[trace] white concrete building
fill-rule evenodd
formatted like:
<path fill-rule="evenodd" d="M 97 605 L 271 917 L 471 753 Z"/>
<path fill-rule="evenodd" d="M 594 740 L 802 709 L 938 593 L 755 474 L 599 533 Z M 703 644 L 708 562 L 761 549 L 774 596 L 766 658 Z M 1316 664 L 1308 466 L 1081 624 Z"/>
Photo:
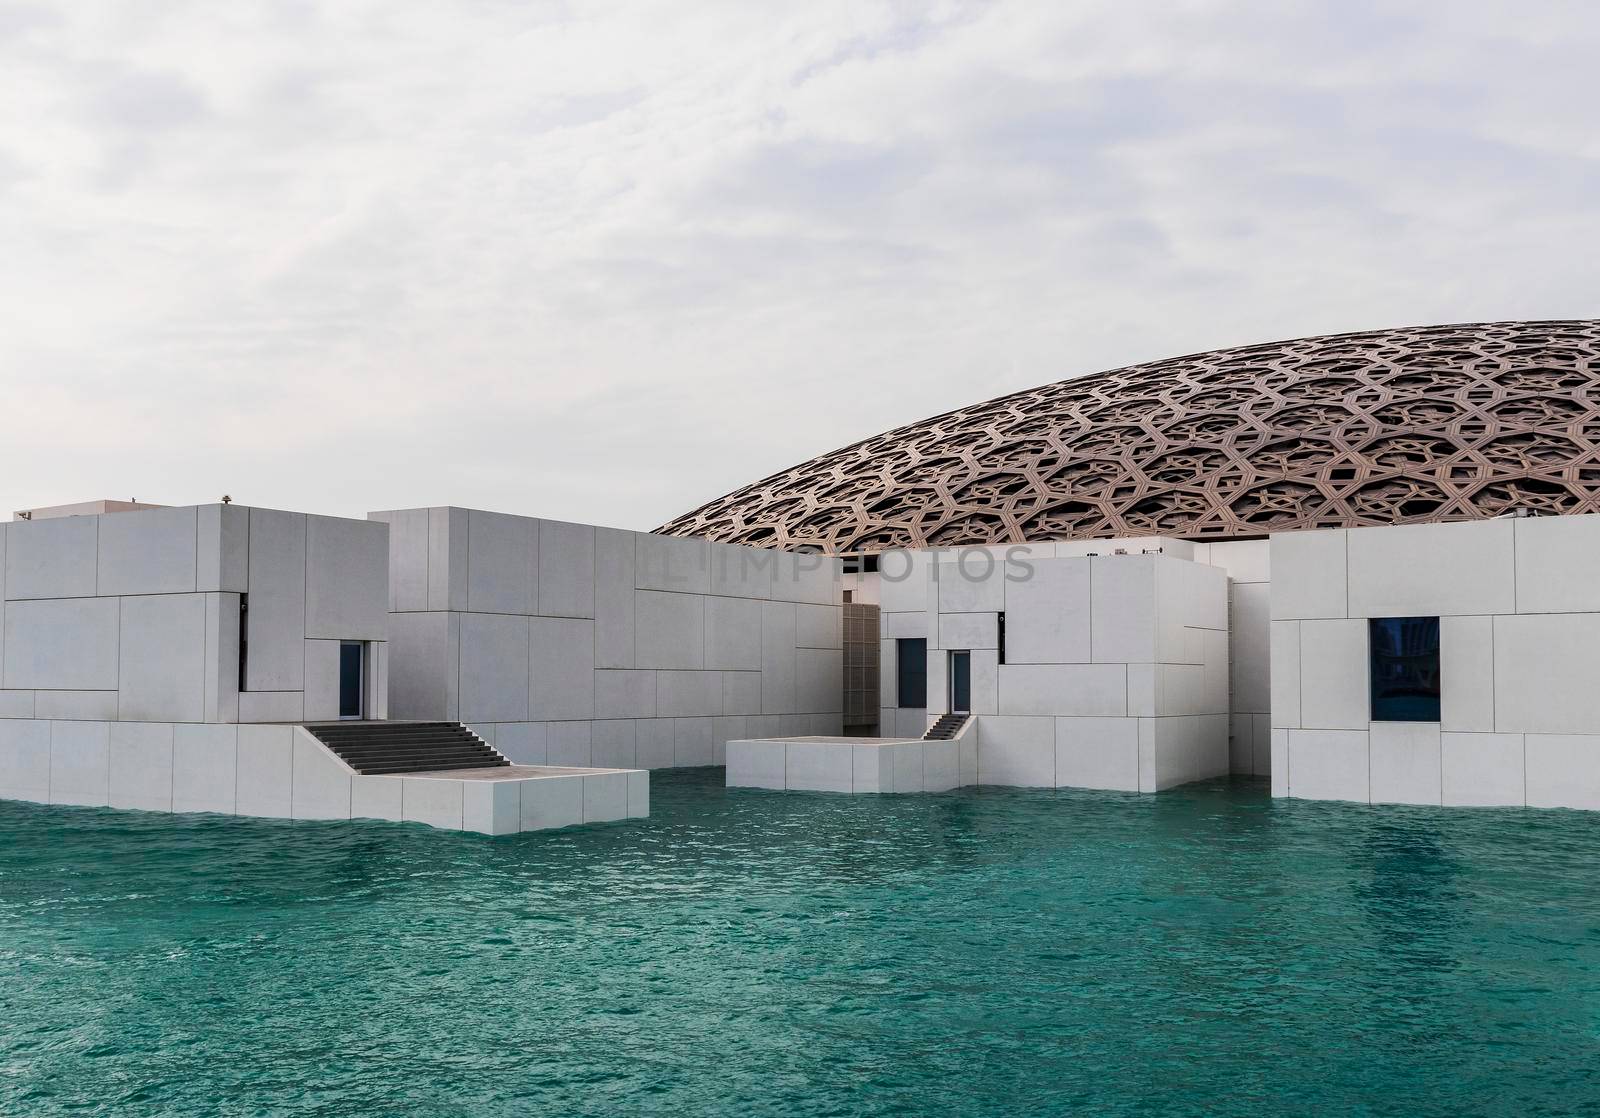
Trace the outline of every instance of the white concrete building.
<path fill-rule="evenodd" d="M 841 733 L 842 710 L 840 560 L 442 506 L 370 514 L 390 526 L 392 668 L 390 690 L 393 717 L 463 721 L 516 763 L 664 768 L 723 764 L 727 740 L 752 736 Z"/>
<path fill-rule="evenodd" d="M 1280 534 L 1272 537 L 1272 777 L 1274 794 L 1305 798 L 1429 804 L 1600 808 L 1600 538 L 1600 516 L 1562 516 Z M 1405 633 L 1399 651 L 1390 633 Z"/>
<path fill-rule="evenodd" d="M 1054 544 L 894 553 L 880 557 L 877 590 L 882 635 L 880 693 L 895 705 L 883 709 L 879 729 L 902 739 L 884 744 L 909 753 L 903 739 L 920 738 L 942 714 L 970 715 L 955 757 L 959 768 L 933 782 L 941 787 L 982 784 L 1154 791 L 1229 772 L 1229 576 L 1220 568 L 1192 561 L 1192 544 L 1154 538 L 1137 547 Z M 730 768 L 729 781 L 783 787 L 815 787 L 849 783 L 852 758 L 818 740 L 799 747 L 809 769 L 832 768 L 816 783 L 770 783 L 777 762 Z"/>
<path fill-rule="evenodd" d="M 221 505 L 28 518 L 0 526 L 0 798 L 75 805 L 319 819 L 371 817 L 498 833 L 647 814 L 649 782 L 643 772 L 509 767 L 468 735 L 444 748 L 439 731 L 388 722 L 388 526 L 381 523 Z M 343 743 L 325 724 L 339 721 L 394 735 L 388 747 Z M 418 773 L 417 757 L 451 757 L 444 771 Z"/>

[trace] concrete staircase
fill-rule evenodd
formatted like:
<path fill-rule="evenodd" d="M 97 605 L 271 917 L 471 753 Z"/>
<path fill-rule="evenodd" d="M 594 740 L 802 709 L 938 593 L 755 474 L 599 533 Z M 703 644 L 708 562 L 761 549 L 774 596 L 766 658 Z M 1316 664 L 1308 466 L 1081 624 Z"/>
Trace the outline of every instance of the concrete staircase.
<path fill-rule="evenodd" d="M 929 741 L 953 740 L 960 732 L 963 726 L 971 716 L 964 713 L 945 713 L 926 732 L 922 740 Z"/>
<path fill-rule="evenodd" d="M 333 723 L 307 724 L 305 728 L 358 774 L 365 775 L 388 775 L 508 767 L 510 762 L 464 726 L 453 722 L 348 721 Z"/>

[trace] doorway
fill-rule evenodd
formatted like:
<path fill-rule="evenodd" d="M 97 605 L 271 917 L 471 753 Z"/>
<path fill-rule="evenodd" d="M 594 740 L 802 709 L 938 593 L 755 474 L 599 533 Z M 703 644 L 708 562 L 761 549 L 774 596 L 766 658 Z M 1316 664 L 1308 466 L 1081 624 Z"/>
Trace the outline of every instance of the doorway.
<path fill-rule="evenodd" d="M 949 655 L 949 709 L 951 713 L 970 714 L 970 653 L 966 651 L 951 651 Z"/>
<path fill-rule="evenodd" d="M 340 643 L 339 670 L 339 718 L 344 719 L 362 719 L 364 712 L 365 652 L 366 646 L 364 642 L 345 641 Z"/>

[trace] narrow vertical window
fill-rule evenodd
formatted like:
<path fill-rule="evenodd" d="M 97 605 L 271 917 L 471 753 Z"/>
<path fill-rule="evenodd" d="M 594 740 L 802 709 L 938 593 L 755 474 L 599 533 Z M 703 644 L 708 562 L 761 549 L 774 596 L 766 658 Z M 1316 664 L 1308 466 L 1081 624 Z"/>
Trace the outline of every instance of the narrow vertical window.
<path fill-rule="evenodd" d="M 926 640 L 906 638 L 897 640 L 896 655 L 897 681 L 897 706 L 904 708 L 926 708 Z"/>
<path fill-rule="evenodd" d="M 998 664 L 1006 664 L 1006 613 L 1002 611 L 997 614 L 997 638 Z"/>
<path fill-rule="evenodd" d="M 238 643 L 238 691 L 247 692 L 248 634 L 248 594 L 242 592 L 239 596 Z"/>
<path fill-rule="evenodd" d="M 1440 722 L 1440 630 L 1438 617 L 1398 617 L 1369 619 L 1370 712 L 1372 721 Z"/>

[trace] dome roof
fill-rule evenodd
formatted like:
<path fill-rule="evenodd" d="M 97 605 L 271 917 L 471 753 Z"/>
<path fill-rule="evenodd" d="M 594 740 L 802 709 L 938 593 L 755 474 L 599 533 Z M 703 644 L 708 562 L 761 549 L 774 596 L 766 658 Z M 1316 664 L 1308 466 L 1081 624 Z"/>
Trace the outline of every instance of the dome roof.
<path fill-rule="evenodd" d="M 1600 321 L 1486 323 L 1342 334 L 1217 351 L 1087 375 L 991 400 L 900 428 L 803 463 L 688 512 L 659 531 L 764 546 L 842 551 L 1162 534 L 1201 540 L 1259 536 L 1270 531 L 1482 518 L 1521 508 L 1542 512 L 1600 512 Z"/>

